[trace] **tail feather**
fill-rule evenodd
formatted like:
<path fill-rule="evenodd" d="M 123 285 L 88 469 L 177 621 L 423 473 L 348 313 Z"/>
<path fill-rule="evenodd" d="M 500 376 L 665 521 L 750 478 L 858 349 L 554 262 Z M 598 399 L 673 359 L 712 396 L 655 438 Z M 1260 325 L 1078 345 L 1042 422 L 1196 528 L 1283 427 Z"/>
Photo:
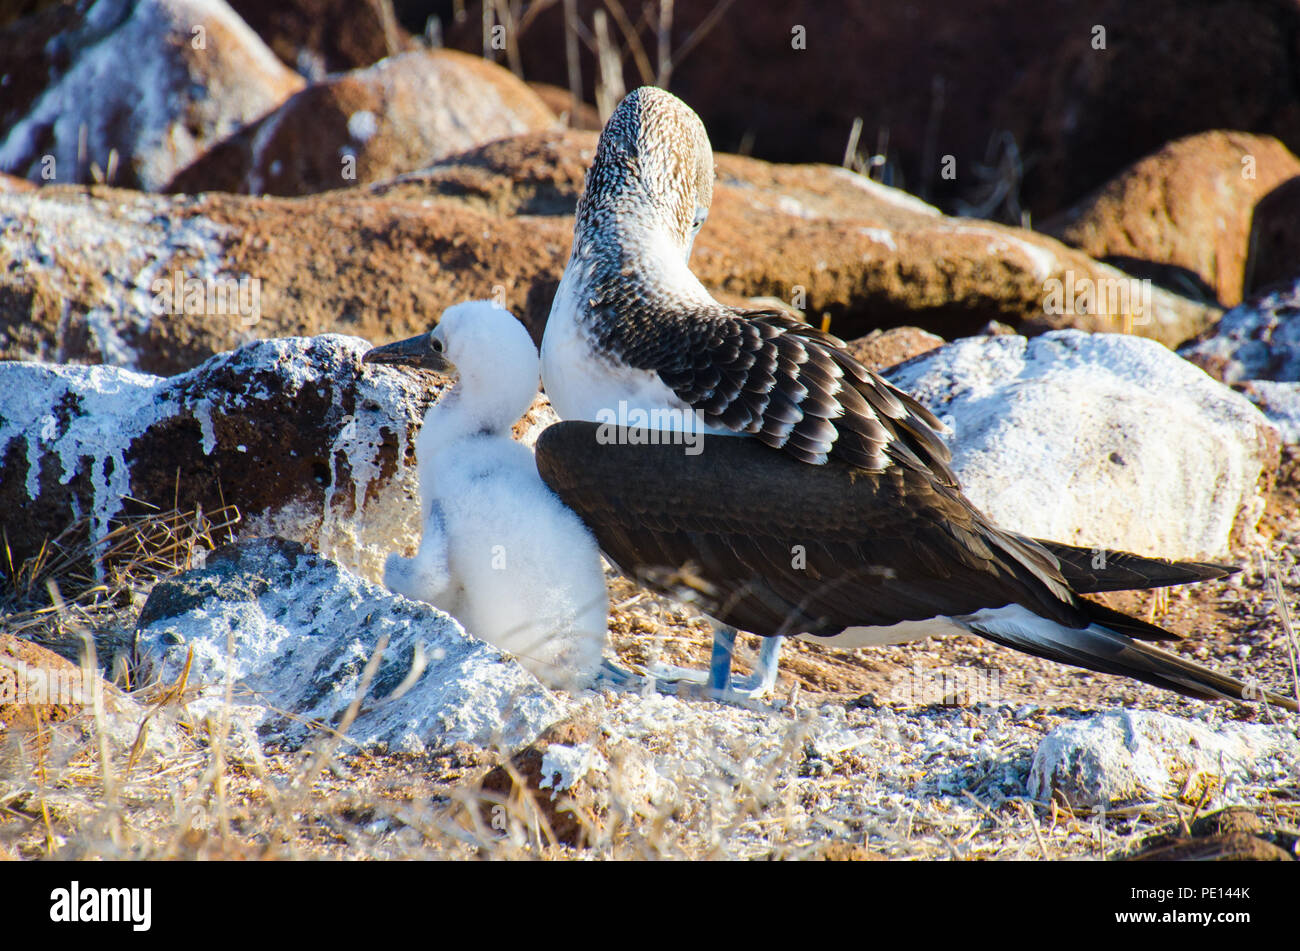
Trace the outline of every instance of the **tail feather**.
<path fill-rule="evenodd" d="M 1197 699 L 1263 700 L 1294 712 L 1300 710 L 1295 700 L 1253 688 L 1235 678 L 1132 638 L 1099 623 L 1077 629 L 1043 618 L 1018 605 L 980 612 L 963 619 L 970 629 L 995 642 L 1033 655 L 1103 673 L 1125 676 Z"/>
<path fill-rule="evenodd" d="M 1180 635 L 1151 623 L 1110 608 L 1088 599 L 1077 599 L 1085 609 L 1088 617 L 1095 623 L 1141 641 L 1176 641 L 1182 639 Z"/>
<path fill-rule="evenodd" d="M 1081 594 L 1146 589 L 1222 578 L 1240 571 L 1238 567 L 1208 562 L 1180 561 L 1145 557 L 1125 552 L 1074 546 L 1052 541 L 1036 540 L 1039 544 L 1059 560 L 1061 573 L 1074 591 Z"/>

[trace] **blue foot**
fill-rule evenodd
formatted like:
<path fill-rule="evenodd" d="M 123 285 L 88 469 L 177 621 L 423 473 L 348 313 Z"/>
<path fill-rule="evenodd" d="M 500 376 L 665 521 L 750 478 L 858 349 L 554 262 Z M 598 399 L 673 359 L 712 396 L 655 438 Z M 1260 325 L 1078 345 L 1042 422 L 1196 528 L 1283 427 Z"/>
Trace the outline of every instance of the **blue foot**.
<path fill-rule="evenodd" d="M 707 671 L 693 670 L 672 665 L 656 664 L 649 670 L 649 676 L 643 676 L 627 670 L 607 660 L 602 665 L 600 679 L 615 686 L 642 689 L 648 687 L 668 694 L 697 697 L 736 703 L 752 702 L 770 691 L 776 684 L 782 637 L 764 637 L 753 675 L 745 677 L 732 675 L 731 670 L 737 632 L 731 627 L 718 627 L 715 631 L 710 667 Z"/>

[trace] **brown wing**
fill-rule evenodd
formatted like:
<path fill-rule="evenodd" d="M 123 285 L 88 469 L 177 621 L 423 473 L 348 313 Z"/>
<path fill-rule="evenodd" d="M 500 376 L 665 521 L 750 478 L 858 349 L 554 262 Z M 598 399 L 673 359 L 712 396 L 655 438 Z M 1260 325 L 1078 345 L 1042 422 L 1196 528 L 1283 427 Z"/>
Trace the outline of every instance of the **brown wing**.
<path fill-rule="evenodd" d="M 579 421 L 550 426 L 538 439 L 536 459 L 541 478 L 586 522 L 604 550 L 623 570 L 673 593 L 678 585 L 690 588 L 714 618 L 755 634 L 834 634 L 850 626 L 880 626 L 941 616 L 964 618 L 971 631 L 1001 644 L 1051 660 L 1136 679 L 1198 698 L 1259 699 L 1241 681 L 1141 642 L 1173 638 L 1161 628 L 1075 596 L 1065 578 L 1073 575 L 1095 590 L 1113 590 L 1150 575 L 1156 585 L 1223 575 L 1223 566 L 1172 563 L 1112 552 L 1111 569 L 1082 567 L 1083 549 L 1048 543 L 1065 557 L 1063 562 L 1037 541 L 996 529 L 954 488 L 937 483 L 918 470 L 899 466 L 876 473 L 838 462 L 813 467 L 747 438 L 701 436 L 695 456 L 683 444 L 640 445 L 623 430 Z M 1029 609 L 1026 617 L 970 614 L 1016 604 Z M 1266 700 L 1294 711 L 1297 702 L 1268 692 Z"/>
<path fill-rule="evenodd" d="M 811 467 L 748 438 L 701 437 L 702 452 L 692 457 L 682 445 L 633 445 L 603 440 L 598 423 L 567 422 L 548 427 L 537 443 L 537 465 L 543 479 L 590 526 L 605 553 L 630 575 L 654 578 L 689 569 L 705 582 L 701 596 L 711 616 L 754 634 L 834 634 L 849 626 L 878 625 L 964 614 L 1017 602 L 1070 627 L 1089 624 L 1087 610 L 1074 598 L 1050 554 L 1031 542 L 996 531 L 959 493 L 910 468 L 892 467 L 876 474 L 841 462 Z M 762 479 L 746 478 L 761 470 Z"/>
<path fill-rule="evenodd" d="M 944 427 L 929 410 L 853 358 L 839 339 L 777 312 L 743 312 L 721 306 L 675 305 L 659 298 L 640 297 L 620 284 L 605 298 L 590 302 L 593 313 L 607 312 L 608 319 L 593 321 L 598 346 L 633 368 L 656 372 L 677 397 L 701 413 L 708 426 L 751 435 L 769 446 L 782 449 L 801 462 L 819 464 L 834 459 L 874 472 L 887 468 L 891 461 L 924 472 L 945 485 L 958 484 L 950 468 L 950 452 L 934 430 Z"/>
<path fill-rule="evenodd" d="M 1075 592 L 1080 594 L 1100 592 L 1145 589 L 1191 583 L 1222 578 L 1238 572 L 1238 567 L 1208 562 L 1176 561 L 1142 556 L 1120 551 L 1075 546 L 1062 543 L 1039 540 L 1039 544 L 1057 558 L 1063 576 Z"/>

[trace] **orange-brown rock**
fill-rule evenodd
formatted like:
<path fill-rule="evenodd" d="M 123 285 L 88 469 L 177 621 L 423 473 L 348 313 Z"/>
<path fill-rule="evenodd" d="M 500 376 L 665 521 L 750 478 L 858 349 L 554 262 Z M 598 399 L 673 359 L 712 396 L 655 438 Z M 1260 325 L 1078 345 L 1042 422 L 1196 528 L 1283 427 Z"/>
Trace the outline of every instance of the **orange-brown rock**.
<path fill-rule="evenodd" d="M 571 244 L 572 216 L 597 139 L 593 133 L 557 130 L 500 140 L 392 182 L 293 199 L 225 195 L 157 196 L 105 189 L 47 187 L 34 193 L 0 194 L 0 356 L 116 363 L 162 374 L 176 372 L 253 337 L 342 331 L 380 341 L 425 330 L 447 305 L 470 298 L 494 298 L 521 316 L 538 338 Z M 1029 333 L 1066 325 L 1091 330 L 1121 330 L 1121 314 L 1077 313 L 1051 294 L 1052 285 L 1124 280 L 1124 275 L 1041 234 L 991 223 L 946 217 L 912 197 L 832 166 L 779 166 L 721 154 L 713 212 L 696 245 L 692 266 L 706 286 L 733 299 L 779 297 L 846 339 L 883 327 L 914 325 L 950 338 L 976 332 L 992 319 Z M 1218 311 L 1155 289 L 1150 312 L 1133 321 L 1133 331 L 1174 346 L 1213 323 Z M 235 320 L 196 297 L 196 306 L 171 306 L 165 290 L 185 282 L 257 281 L 259 313 Z"/>
<path fill-rule="evenodd" d="M 1044 230 L 1097 259 L 1128 259 L 1180 268 L 1208 286 L 1222 305 L 1233 306 L 1241 301 L 1255 205 L 1282 183 L 1300 175 L 1300 160 L 1273 137 L 1215 131 L 1179 140 L 1134 164 L 1100 190 L 1062 216 L 1044 224 Z"/>
<path fill-rule="evenodd" d="M 462 52 L 420 50 L 385 59 L 374 66 L 329 78 L 307 87 L 270 113 L 208 151 L 170 181 L 167 191 L 189 193 L 210 191 L 296 196 L 374 182 L 424 167 L 437 160 L 499 138 L 546 129 L 556 124 L 556 117 L 533 91 L 503 68 Z"/>
<path fill-rule="evenodd" d="M 1293 861 L 1293 857 L 1276 845 L 1260 837 L 1241 833 L 1233 833 L 1192 838 L 1184 837 L 1172 837 L 1160 840 L 1130 857 L 1131 861 L 1199 861 Z"/>
<path fill-rule="evenodd" d="M 528 84 L 555 114 L 563 119 L 570 128 L 592 131 L 601 131 L 603 124 L 595 107 L 585 102 L 578 102 L 576 109 L 569 89 L 547 83 L 529 81 Z"/>
<path fill-rule="evenodd" d="M 12 738 L 17 732 L 37 734 L 43 724 L 72 719 L 83 711 L 74 694 L 83 687 L 79 667 L 44 647 L 0 631 L 0 735 L 9 734 Z"/>
<path fill-rule="evenodd" d="M 593 747 L 597 756 L 606 753 L 602 732 L 593 722 L 569 720 L 551 727 L 539 739 L 513 755 L 507 764 L 495 766 L 485 774 L 481 782 L 483 821 L 490 826 L 504 832 L 503 818 L 508 815 L 527 821 L 534 811 L 542 817 L 558 843 L 578 847 L 588 845 L 606 810 L 589 783 L 582 776 L 572 777 L 573 782 L 564 788 L 564 778 L 554 775 L 546 776 L 543 765 L 551 745 L 571 747 Z"/>
<path fill-rule="evenodd" d="M 24 179 L 4 173 L 0 172 L 0 192 L 17 192 L 30 191 L 34 190 L 37 186 L 30 182 Z"/>
<path fill-rule="evenodd" d="M 847 342 L 849 350 L 862 364 L 877 370 L 884 370 L 943 345 L 943 338 L 916 327 L 898 327 L 883 331 L 877 330 L 867 335 Z"/>

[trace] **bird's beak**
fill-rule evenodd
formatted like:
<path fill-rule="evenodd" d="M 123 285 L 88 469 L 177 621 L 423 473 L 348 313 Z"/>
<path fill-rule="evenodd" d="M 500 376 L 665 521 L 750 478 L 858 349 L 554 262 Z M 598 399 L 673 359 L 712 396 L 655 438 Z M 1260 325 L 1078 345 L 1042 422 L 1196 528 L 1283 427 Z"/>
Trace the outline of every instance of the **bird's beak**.
<path fill-rule="evenodd" d="M 452 371 L 454 367 L 452 363 L 446 359 L 442 352 L 434 348 L 430 331 L 410 338 L 371 349 L 362 356 L 363 363 L 373 363 L 408 366 L 444 373 Z"/>

